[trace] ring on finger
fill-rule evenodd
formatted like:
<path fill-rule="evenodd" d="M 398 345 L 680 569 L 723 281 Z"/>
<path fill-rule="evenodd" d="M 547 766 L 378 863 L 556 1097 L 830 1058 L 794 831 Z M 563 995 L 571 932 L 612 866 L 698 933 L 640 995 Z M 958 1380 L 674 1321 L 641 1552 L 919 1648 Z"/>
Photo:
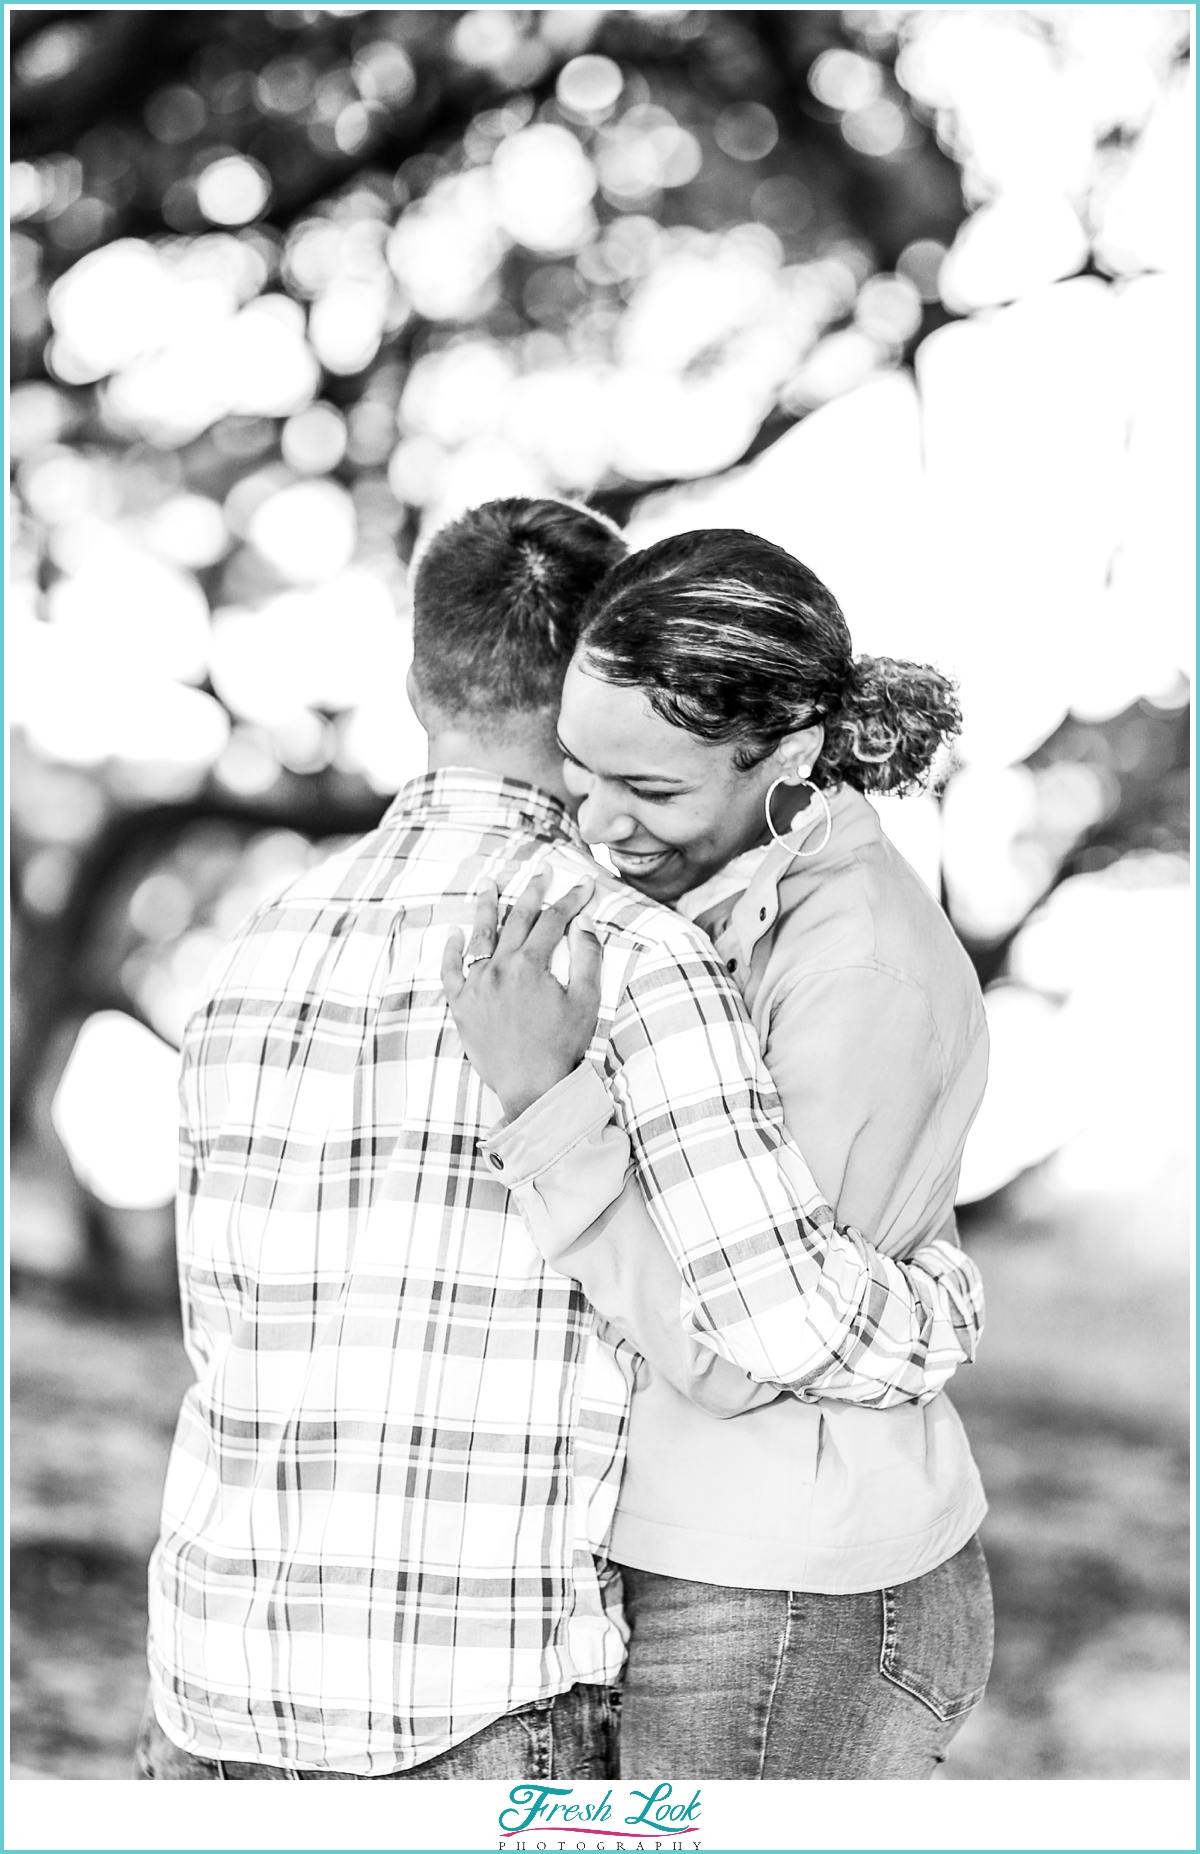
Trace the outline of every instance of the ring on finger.
<path fill-rule="evenodd" d="M 477 964 L 488 961 L 492 956 L 492 952 L 477 952 L 467 954 L 463 961 L 463 970 L 464 976 L 468 975 L 473 967 Z"/>

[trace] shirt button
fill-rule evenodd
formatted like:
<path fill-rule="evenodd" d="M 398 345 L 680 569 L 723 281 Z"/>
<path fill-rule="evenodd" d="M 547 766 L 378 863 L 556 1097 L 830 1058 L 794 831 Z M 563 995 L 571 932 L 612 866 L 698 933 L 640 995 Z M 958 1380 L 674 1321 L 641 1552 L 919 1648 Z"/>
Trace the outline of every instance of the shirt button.
<path fill-rule="evenodd" d="M 768 910 L 765 906 L 760 908 L 758 917 L 761 922 L 766 922 Z"/>
<path fill-rule="evenodd" d="M 496 1153 L 492 1153 L 488 1155 L 489 1157 L 489 1162 L 495 1170 L 502 1170 L 504 1162 L 502 1158 Z"/>
<path fill-rule="evenodd" d="M 727 964 L 727 969 L 731 974 L 736 972 L 738 961 L 734 958 L 729 960 Z"/>

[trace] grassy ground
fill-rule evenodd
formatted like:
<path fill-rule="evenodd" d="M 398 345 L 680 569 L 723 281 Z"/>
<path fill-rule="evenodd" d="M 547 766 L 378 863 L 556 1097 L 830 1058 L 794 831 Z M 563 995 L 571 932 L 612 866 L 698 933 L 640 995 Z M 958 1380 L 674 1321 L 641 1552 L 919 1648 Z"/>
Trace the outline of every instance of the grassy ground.
<path fill-rule="evenodd" d="M 1165 1218 L 1181 1235 L 1187 1223 L 1174 1196 L 1043 1220 L 1036 1184 L 1011 1199 L 1008 1217 L 974 1231 L 969 1239 L 987 1283 L 989 1318 L 980 1363 L 961 1375 L 955 1391 L 989 1493 L 990 1513 L 983 1534 L 993 1577 L 997 1616 L 997 1656 L 988 1696 L 955 1742 L 948 1774 L 961 1778 L 1187 1778 L 1190 1767 L 1190 1317 L 1188 1280 L 1180 1249 L 1161 1242 Z"/>
<path fill-rule="evenodd" d="M 1138 1253 L 1127 1216 L 1042 1216 L 1035 1188 L 994 1207 L 969 1234 L 989 1286 L 989 1326 L 982 1359 L 956 1390 L 991 1498 L 984 1535 L 997 1599 L 997 1655 L 989 1697 L 956 1739 L 947 1775 L 961 1779 L 1181 1777 L 1188 1775 L 1188 1297 L 1179 1266 L 1152 1246 Z M 145 1564 L 156 1530 L 161 1478 L 187 1370 L 174 1327 L 160 1320 L 120 1320 L 23 1294 L 13 1304 L 11 1325 L 12 1535 L 11 1616 L 13 1775 L 30 1778 L 125 1778 L 144 1695 Z"/>

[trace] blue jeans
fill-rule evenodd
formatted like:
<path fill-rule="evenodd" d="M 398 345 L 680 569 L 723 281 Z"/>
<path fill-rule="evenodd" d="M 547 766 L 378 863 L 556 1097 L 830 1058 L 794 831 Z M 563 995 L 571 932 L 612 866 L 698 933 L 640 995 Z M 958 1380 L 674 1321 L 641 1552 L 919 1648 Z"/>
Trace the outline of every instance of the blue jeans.
<path fill-rule="evenodd" d="M 612 1690 L 592 1685 L 577 1685 L 567 1693 L 521 1706 L 450 1749 L 414 1767 L 389 1773 L 376 1780 L 603 1779 L 615 1774 L 619 1699 Z M 161 1730 L 148 1699 L 135 1754 L 135 1780 L 352 1780 L 352 1773 L 200 1757 L 179 1748 Z"/>
<path fill-rule="evenodd" d="M 980 1543 L 976 1537 L 945 1563 L 911 1582 L 859 1595 L 821 1595 L 715 1586 L 623 1567 L 625 1605 L 632 1632 L 622 1708 L 620 1775 L 638 1780 L 926 1779 L 933 1776 L 954 1734 L 983 1694 L 991 1663 L 993 1635 L 990 1581 Z"/>

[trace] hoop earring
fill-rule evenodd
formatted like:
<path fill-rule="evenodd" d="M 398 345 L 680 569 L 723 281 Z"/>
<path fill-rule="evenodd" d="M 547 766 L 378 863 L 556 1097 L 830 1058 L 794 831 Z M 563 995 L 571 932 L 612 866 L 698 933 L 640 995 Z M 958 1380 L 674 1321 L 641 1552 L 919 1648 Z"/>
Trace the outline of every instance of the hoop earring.
<path fill-rule="evenodd" d="M 801 858 L 811 858 L 821 853 L 829 843 L 832 832 L 832 818 L 830 808 L 822 790 L 810 779 L 794 782 L 787 780 L 785 775 L 776 779 L 769 788 L 765 800 L 766 822 L 771 838 L 782 847 L 789 850 L 791 855 Z M 771 814 L 771 801 L 775 790 L 783 783 L 796 783 L 800 786 L 807 786 L 820 801 L 825 813 L 825 828 L 821 842 L 813 849 L 792 849 L 785 841 L 783 835 L 775 829 Z"/>

